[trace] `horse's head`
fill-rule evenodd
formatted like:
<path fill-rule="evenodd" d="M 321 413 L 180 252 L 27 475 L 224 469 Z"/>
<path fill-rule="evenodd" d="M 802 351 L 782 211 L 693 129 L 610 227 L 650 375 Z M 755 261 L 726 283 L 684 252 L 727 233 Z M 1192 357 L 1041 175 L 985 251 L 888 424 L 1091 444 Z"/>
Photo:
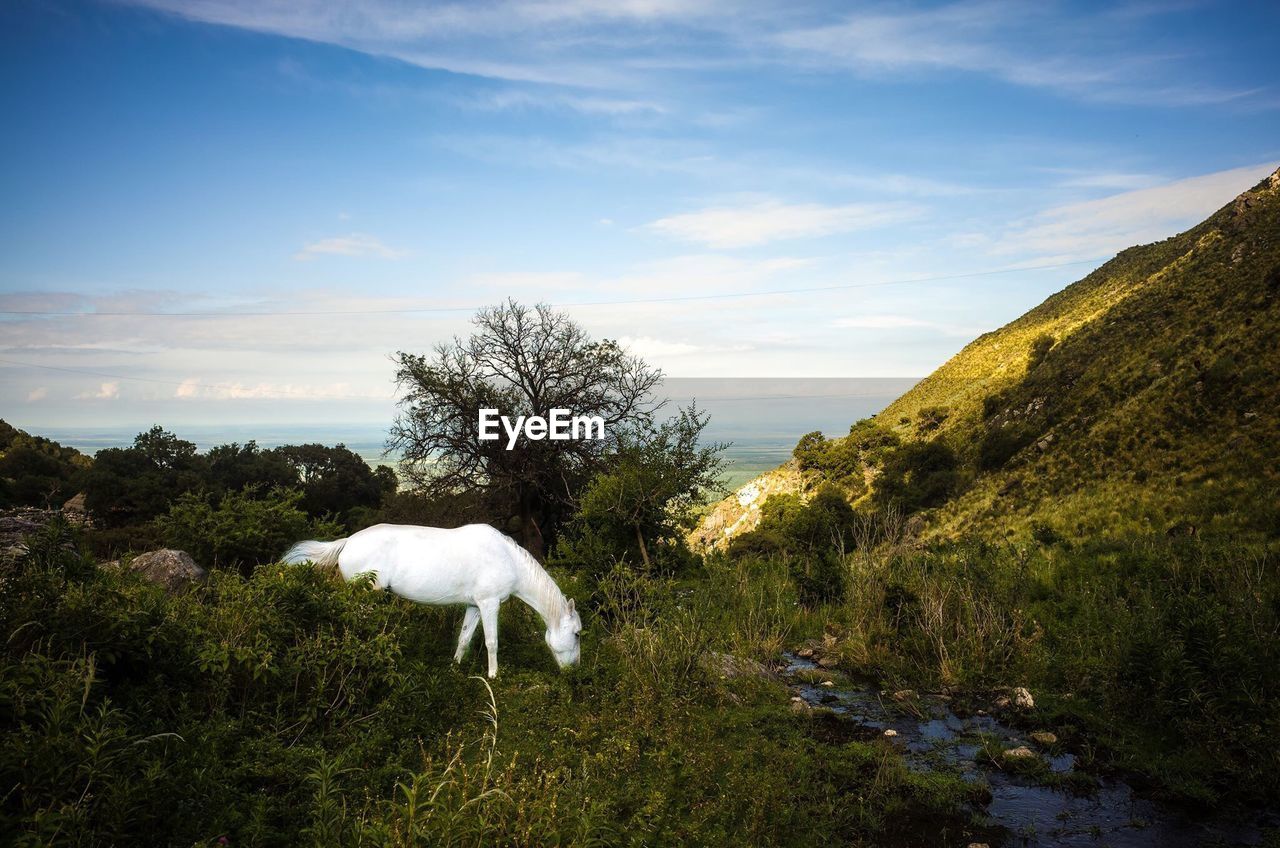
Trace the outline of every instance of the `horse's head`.
<path fill-rule="evenodd" d="M 580 634 L 582 626 L 580 617 L 576 609 L 574 600 L 570 599 L 565 613 L 556 621 L 549 622 L 545 637 L 547 643 L 561 668 L 566 668 L 577 664 L 580 656 Z"/>

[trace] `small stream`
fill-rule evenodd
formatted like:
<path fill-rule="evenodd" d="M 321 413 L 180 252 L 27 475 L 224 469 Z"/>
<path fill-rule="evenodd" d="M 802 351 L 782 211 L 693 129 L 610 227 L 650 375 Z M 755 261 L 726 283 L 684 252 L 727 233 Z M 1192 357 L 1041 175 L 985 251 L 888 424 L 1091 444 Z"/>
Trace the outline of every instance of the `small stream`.
<path fill-rule="evenodd" d="M 1026 746 L 1046 763 L 1051 774 L 1069 778 L 1076 764 L 1074 755 L 1037 746 L 1025 732 L 1009 727 L 990 715 L 958 716 L 942 697 L 925 695 L 902 705 L 871 687 L 850 684 L 811 661 L 788 653 L 783 673 L 793 693 L 814 709 L 825 710 L 849 723 L 848 738 L 886 738 L 902 752 L 908 768 L 920 771 L 945 769 L 957 772 L 966 780 L 985 783 L 990 791 L 990 801 L 979 810 L 1000 835 L 990 843 L 1019 848 L 1077 846 L 1120 848 L 1198 848 L 1202 846 L 1254 846 L 1262 843 L 1265 829 L 1280 828 L 1280 815 L 1196 818 L 1175 807 L 1140 797 L 1124 780 L 1101 778 L 1093 791 L 1082 793 L 1044 785 L 1036 780 L 998 767 L 984 753 L 981 736 L 996 740 L 1003 749 Z"/>

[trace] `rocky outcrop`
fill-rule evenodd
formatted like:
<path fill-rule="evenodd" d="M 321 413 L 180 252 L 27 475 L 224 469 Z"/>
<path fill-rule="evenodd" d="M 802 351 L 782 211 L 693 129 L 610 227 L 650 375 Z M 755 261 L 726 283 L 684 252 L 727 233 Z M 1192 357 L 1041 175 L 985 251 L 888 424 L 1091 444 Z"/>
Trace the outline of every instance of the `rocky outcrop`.
<path fill-rule="evenodd" d="M 171 549 L 160 549 L 137 555 L 129 564 L 130 568 L 149 581 L 162 586 L 170 593 L 183 591 L 206 578 L 207 572 L 193 560 L 191 556 L 183 551 Z"/>
<path fill-rule="evenodd" d="M 801 494 L 804 490 L 804 478 L 796 463 L 792 461 L 752 480 L 737 490 L 734 494 L 715 505 L 690 535 L 689 541 L 696 548 L 707 550 L 724 547 L 734 538 L 758 528 L 761 520 L 761 507 L 768 498 L 777 494 Z"/>

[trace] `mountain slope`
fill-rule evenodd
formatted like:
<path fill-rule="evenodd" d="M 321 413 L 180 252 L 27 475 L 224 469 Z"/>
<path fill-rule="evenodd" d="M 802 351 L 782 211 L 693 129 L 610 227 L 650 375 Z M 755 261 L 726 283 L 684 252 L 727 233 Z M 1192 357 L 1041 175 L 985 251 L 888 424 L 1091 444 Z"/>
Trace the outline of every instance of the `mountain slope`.
<path fill-rule="evenodd" d="M 1131 248 L 1003 328 L 979 337 L 875 418 L 908 443 L 940 440 L 957 453 L 957 480 L 952 496 L 929 513 L 930 533 L 947 536 L 974 529 L 1005 536 L 1036 532 L 1074 537 L 1135 531 L 1186 532 L 1215 529 L 1280 535 L 1280 175 L 1279 170 L 1196 227 L 1162 242 Z"/>

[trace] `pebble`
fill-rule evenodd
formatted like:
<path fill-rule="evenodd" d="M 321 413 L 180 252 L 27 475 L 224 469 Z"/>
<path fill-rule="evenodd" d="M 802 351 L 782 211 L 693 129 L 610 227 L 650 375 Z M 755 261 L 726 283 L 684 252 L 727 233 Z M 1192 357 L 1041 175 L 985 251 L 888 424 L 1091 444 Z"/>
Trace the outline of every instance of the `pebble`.
<path fill-rule="evenodd" d="M 909 689 L 905 689 L 894 692 L 892 695 L 893 700 L 899 702 L 903 702 L 916 699 L 916 691 Z"/>
<path fill-rule="evenodd" d="M 1035 731 L 1030 734 L 1030 739 L 1039 745 L 1044 746 L 1050 746 L 1056 744 L 1058 739 L 1054 733 L 1046 731 Z"/>
<path fill-rule="evenodd" d="M 1012 759 L 1018 759 L 1031 758 L 1036 756 L 1034 752 L 1024 745 L 1004 751 L 1003 756 Z"/>
<path fill-rule="evenodd" d="M 883 731 L 885 732 L 882 734 L 886 737 L 896 737 L 900 734 L 894 729 L 890 728 Z"/>
<path fill-rule="evenodd" d="M 829 680 L 825 680 L 820 684 L 825 687 L 834 687 L 835 685 L 833 681 Z"/>

